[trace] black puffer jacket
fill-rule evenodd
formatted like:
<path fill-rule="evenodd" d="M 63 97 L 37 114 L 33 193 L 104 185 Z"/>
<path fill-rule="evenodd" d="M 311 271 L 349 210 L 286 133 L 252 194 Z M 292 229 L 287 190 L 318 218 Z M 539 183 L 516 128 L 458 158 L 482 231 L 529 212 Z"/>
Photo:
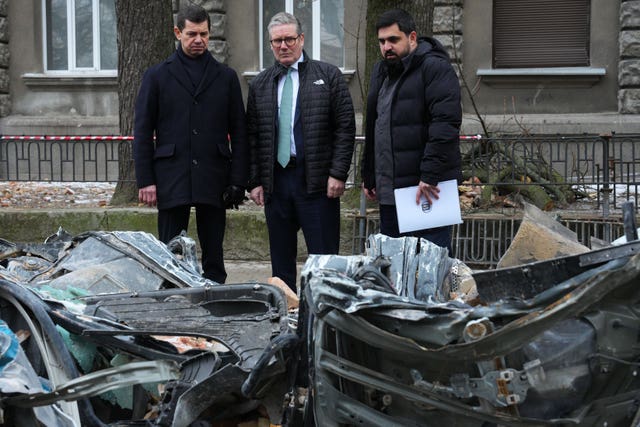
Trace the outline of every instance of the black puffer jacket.
<path fill-rule="evenodd" d="M 347 86 L 339 69 L 333 65 L 311 59 L 304 53 L 305 60 L 299 63 L 299 70 L 300 85 L 297 99 L 302 129 L 307 193 L 326 192 L 329 175 L 344 182 L 347 178 L 352 158 L 355 135 L 355 120 L 352 102 Z M 277 95 L 278 78 L 286 72 L 286 68 L 277 63 L 261 73 L 251 82 L 247 104 L 247 119 L 248 133 L 251 149 L 250 189 L 262 185 L 266 194 L 273 192 L 273 177 L 276 155 L 278 110 Z"/>
<path fill-rule="evenodd" d="M 391 134 L 393 157 L 393 187 L 398 188 L 416 185 L 421 181 L 434 185 L 441 181 L 461 178 L 461 159 L 459 145 L 459 131 L 461 122 L 460 85 L 444 47 L 434 38 L 421 37 L 408 65 L 396 85 L 392 100 Z M 377 113 L 378 92 L 387 75 L 387 69 L 383 62 L 378 62 L 373 68 L 367 103 L 366 132 L 366 142 L 361 169 L 365 189 L 372 189 L 376 187 L 375 176 L 375 124 Z"/>

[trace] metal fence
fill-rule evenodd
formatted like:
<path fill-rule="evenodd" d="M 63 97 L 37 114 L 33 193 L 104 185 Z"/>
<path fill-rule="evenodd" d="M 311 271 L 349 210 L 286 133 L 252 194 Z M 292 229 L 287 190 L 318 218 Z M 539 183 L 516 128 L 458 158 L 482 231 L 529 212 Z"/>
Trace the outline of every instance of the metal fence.
<path fill-rule="evenodd" d="M 527 187 L 538 186 L 551 195 L 559 221 L 575 233 L 581 243 L 590 248 L 596 239 L 609 242 L 625 234 L 620 210 L 624 202 L 631 201 L 638 207 L 638 193 L 640 182 L 640 135 L 548 135 L 531 137 L 506 137 L 486 139 L 479 137 L 467 137 L 461 140 L 465 177 L 481 177 L 482 185 L 491 185 L 499 192 L 524 192 Z M 512 205 L 496 203 L 463 208 L 463 223 L 453 227 L 453 255 L 473 267 L 486 269 L 495 267 L 511 243 L 522 221 L 522 212 Z M 353 253 L 362 252 L 368 235 L 379 231 L 379 217 L 374 213 L 367 213 L 362 209 L 354 221 L 353 236 Z M 565 196 L 568 200 L 558 200 Z"/>
<path fill-rule="evenodd" d="M 119 153 L 123 145 L 130 145 L 133 137 L 109 136 L 0 136 L 0 181 L 43 181 L 76 182 L 117 182 L 119 171 Z"/>
<path fill-rule="evenodd" d="M 558 208 L 565 209 L 561 218 L 569 228 L 576 232 L 583 243 L 590 247 L 592 237 L 610 241 L 624 234 L 620 217 L 617 213 L 624 201 L 637 202 L 640 179 L 640 135 L 548 135 L 525 137 L 503 137 L 486 139 L 478 136 L 464 136 L 461 140 L 465 177 L 478 176 L 483 185 L 491 185 L 499 191 L 519 192 L 531 186 L 540 186 L 554 198 Z M 119 170 L 119 155 L 125 144 L 130 145 L 133 137 L 123 136 L 0 136 L 0 181 L 117 182 Z M 456 257 L 480 267 L 493 268 L 508 247 L 519 226 L 521 214 L 512 208 L 498 207 L 496 215 L 487 215 L 487 206 L 472 206 L 463 210 L 464 223 L 454 227 L 454 249 Z M 353 251 L 358 252 L 362 250 L 366 236 L 378 231 L 378 216 L 363 209 L 355 218 L 353 236 Z M 365 138 L 359 137 L 356 142 L 351 173 L 346 186 L 355 187 L 360 186 L 359 166 Z M 568 191 L 578 196 L 578 200 L 565 202 L 558 199 Z M 576 211 L 587 212 L 588 216 L 574 215 Z"/>
<path fill-rule="evenodd" d="M 500 214 L 486 214 L 463 214 L 463 223 L 454 225 L 452 233 L 452 246 L 454 257 L 463 261 L 472 268 L 481 269 L 488 269 L 495 268 L 513 240 L 522 221 L 521 212 L 511 217 Z M 584 245 L 591 248 L 597 240 L 610 242 L 624 235 L 624 224 L 621 216 L 613 215 L 606 218 L 574 216 L 574 212 L 569 212 L 558 217 L 558 221 L 571 230 L 576 233 L 577 240 Z M 379 217 L 375 214 L 370 214 L 362 217 L 357 216 L 353 224 L 353 240 L 352 253 L 357 254 L 363 252 L 368 235 L 379 232 Z"/>
<path fill-rule="evenodd" d="M 467 167 L 466 173 L 472 176 L 481 176 L 489 170 L 489 175 L 482 181 L 492 185 L 513 188 L 540 185 L 557 198 L 561 192 L 569 187 L 587 202 L 591 201 L 595 202 L 595 208 L 600 209 L 605 216 L 609 209 L 620 209 L 622 202 L 630 200 L 635 201 L 638 192 L 640 165 L 640 135 L 619 135 L 544 136 L 511 138 L 497 138 L 462 143 L 462 149 Z M 593 209 L 594 205 L 587 205 L 589 209 Z"/>

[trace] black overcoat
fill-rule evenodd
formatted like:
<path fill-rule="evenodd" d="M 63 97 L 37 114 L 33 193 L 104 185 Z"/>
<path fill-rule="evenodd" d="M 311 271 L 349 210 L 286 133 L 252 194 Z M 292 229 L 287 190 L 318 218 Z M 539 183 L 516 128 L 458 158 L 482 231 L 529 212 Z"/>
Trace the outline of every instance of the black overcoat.
<path fill-rule="evenodd" d="M 249 164 L 244 105 L 238 78 L 234 70 L 218 62 L 209 54 L 203 78 L 195 90 L 178 55 L 175 51 L 167 60 L 151 67 L 145 72 L 136 101 L 134 117 L 134 154 L 136 178 L 138 189 L 155 183 L 157 190 L 158 209 L 165 209 L 184 205 L 205 204 L 223 207 L 222 195 L 227 186 L 231 184 L 243 187 L 247 185 Z"/>

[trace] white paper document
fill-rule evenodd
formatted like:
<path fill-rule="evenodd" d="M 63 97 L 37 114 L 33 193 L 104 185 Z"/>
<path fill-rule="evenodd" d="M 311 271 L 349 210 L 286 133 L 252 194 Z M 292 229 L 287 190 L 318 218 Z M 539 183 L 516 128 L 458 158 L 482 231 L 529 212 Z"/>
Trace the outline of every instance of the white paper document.
<path fill-rule="evenodd" d="M 459 201 L 457 181 L 455 179 L 438 183 L 438 186 L 440 190 L 438 199 L 431 204 L 422 196 L 418 205 L 415 200 L 418 187 L 416 186 L 395 189 L 394 192 L 399 229 L 400 233 L 462 223 L 461 211 Z"/>

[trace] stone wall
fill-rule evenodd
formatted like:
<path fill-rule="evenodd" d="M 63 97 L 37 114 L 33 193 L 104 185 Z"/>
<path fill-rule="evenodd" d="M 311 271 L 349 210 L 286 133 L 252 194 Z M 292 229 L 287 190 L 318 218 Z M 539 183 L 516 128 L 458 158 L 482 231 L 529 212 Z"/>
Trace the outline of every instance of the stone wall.
<path fill-rule="evenodd" d="M 9 115 L 11 111 L 11 107 L 9 87 L 9 59 L 10 55 L 9 50 L 9 33 L 8 10 L 8 6 L 9 0 L 0 0 L 0 117 L 4 117 Z"/>
<path fill-rule="evenodd" d="M 434 2 L 433 23 L 433 36 L 440 41 L 449 53 L 453 63 L 462 64 L 463 25 L 462 21 L 463 7 L 462 0 L 437 0 Z"/>
<path fill-rule="evenodd" d="M 173 5 L 176 12 L 182 3 L 186 2 L 198 4 L 209 12 L 210 20 L 211 24 L 209 46 L 209 50 L 216 59 L 222 63 L 226 63 L 228 56 L 228 44 L 226 38 L 226 30 L 227 20 L 226 9 L 224 0 L 174 0 Z"/>
<path fill-rule="evenodd" d="M 619 41 L 620 59 L 618 73 L 619 90 L 618 91 L 618 109 L 621 114 L 636 114 L 640 113 L 640 0 L 622 0 L 620 11 L 620 28 Z"/>

